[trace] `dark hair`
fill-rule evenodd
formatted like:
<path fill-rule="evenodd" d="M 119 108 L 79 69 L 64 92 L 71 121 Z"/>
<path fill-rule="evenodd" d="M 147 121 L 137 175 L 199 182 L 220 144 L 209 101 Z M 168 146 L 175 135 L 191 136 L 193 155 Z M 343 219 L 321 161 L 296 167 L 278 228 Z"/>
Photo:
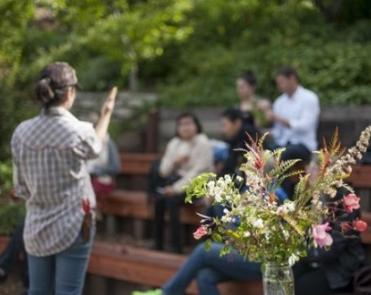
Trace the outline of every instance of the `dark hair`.
<path fill-rule="evenodd" d="M 243 113 L 238 109 L 234 108 L 230 108 L 230 109 L 225 110 L 222 115 L 223 118 L 225 118 L 234 123 L 235 122 L 239 120 L 243 121 L 244 119 Z"/>
<path fill-rule="evenodd" d="M 281 160 L 284 161 L 293 160 L 297 159 L 301 160 L 302 165 L 306 165 L 310 163 L 312 157 L 312 153 L 304 146 L 301 144 L 294 144 L 292 145 L 288 145 L 281 155 Z"/>
<path fill-rule="evenodd" d="M 276 76 L 283 76 L 287 78 L 295 77 L 297 81 L 300 81 L 300 78 L 298 72 L 293 67 L 289 66 L 282 66 L 277 72 Z"/>
<path fill-rule="evenodd" d="M 197 134 L 199 134 L 203 132 L 203 129 L 200 121 L 195 114 L 188 112 L 184 112 L 180 114 L 179 114 L 176 119 L 176 136 L 179 137 L 180 137 L 179 134 L 178 129 L 180 121 L 185 118 L 191 118 L 196 126 L 197 132 Z"/>
<path fill-rule="evenodd" d="M 64 100 L 69 87 L 73 86 L 77 86 L 77 79 L 75 71 L 71 66 L 66 63 L 62 62 L 55 62 L 47 66 L 41 71 L 39 80 L 36 86 L 36 91 L 37 99 L 42 103 L 45 108 L 48 108 L 52 106 L 60 105 Z"/>
<path fill-rule="evenodd" d="M 243 80 L 252 86 L 255 87 L 257 86 L 257 80 L 255 75 L 252 71 L 248 70 L 241 73 L 242 74 L 238 77 Z"/>

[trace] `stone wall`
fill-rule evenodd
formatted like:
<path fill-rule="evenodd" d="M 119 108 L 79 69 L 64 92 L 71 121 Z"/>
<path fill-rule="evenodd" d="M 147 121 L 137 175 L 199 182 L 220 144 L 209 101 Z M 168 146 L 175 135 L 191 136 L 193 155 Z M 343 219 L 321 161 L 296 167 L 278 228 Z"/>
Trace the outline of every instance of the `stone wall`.
<path fill-rule="evenodd" d="M 371 105 L 365 106 L 351 106 L 347 107 L 341 106 L 322 107 L 318 135 L 320 142 L 323 137 L 330 138 L 337 126 L 339 129 L 342 143 L 348 146 L 355 142 L 363 128 L 371 123 Z M 115 110 L 113 119 L 120 124 L 124 124 L 131 123 L 132 128 L 116 138 L 121 148 L 130 152 L 137 151 L 141 152 L 144 151 L 143 140 L 145 124 L 139 122 L 139 118 L 133 116 L 134 111 L 142 107 L 147 104 L 153 104 L 156 100 L 156 95 L 152 93 L 138 93 L 120 92 L 117 102 L 117 106 Z M 218 107 L 205 107 L 194 109 L 187 109 L 187 111 L 192 111 L 199 117 L 203 125 L 205 131 L 210 137 L 217 138 L 221 138 L 221 127 L 220 118 L 224 108 Z M 186 110 L 163 108 L 161 107 L 159 117 L 158 145 L 160 150 L 164 147 L 167 141 L 174 135 L 175 130 L 175 119 L 179 113 Z M 78 97 L 75 110 L 80 117 L 87 119 L 92 112 L 98 113 L 106 93 L 95 93 L 81 92 Z"/>

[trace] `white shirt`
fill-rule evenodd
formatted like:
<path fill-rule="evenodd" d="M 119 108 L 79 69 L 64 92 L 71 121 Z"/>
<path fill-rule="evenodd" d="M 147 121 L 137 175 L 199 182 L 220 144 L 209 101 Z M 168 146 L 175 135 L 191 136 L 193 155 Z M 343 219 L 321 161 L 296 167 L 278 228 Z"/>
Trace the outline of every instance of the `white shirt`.
<path fill-rule="evenodd" d="M 181 178 L 173 184 L 174 190 L 179 193 L 184 191 L 184 187 L 188 184 L 191 179 L 204 172 L 209 172 L 213 171 L 213 149 L 208 137 L 204 134 L 198 134 L 190 141 L 185 141 L 177 137 L 173 138 L 168 144 L 164 155 L 161 161 L 160 172 L 162 176 L 167 177 L 176 172 Z M 188 156 L 189 158 L 188 162 L 176 170 L 174 164 L 177 157 L 181 156 Z"/>
<path fill-rule="evenodd" d="M 303 144 L 311 151 L 317 150 L 317 142 L 316 135 L 320 111 L 320 106 L 318 96 L 313 92 L 300 86 L 297 89 L 291 97 L 286 94 L 282 94 L 273 104 L 273 112 L 277 115 L 288 120 L 290 125 L 290 128 L 279 123 L 275 123 L 272 129 L 272 134 L 277 144 L 281 146 L 285 146 L 289 143 L 294 144 Z"/>

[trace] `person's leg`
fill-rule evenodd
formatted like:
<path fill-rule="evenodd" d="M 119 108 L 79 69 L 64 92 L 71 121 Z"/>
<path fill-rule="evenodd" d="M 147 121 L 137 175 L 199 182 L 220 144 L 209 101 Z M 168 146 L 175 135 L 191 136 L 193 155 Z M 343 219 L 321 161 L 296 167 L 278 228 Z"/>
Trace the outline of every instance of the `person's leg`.
<path fill-rule="evenodd" d="M 163 250 L 164 231 L 165 221 L 166 205 L 166 201 L 165 197 L 159 194 L 157 194 L 154 198 L 154 231 L 155 249 L 159 250 Z"/>
<path fill-rule="evenodd" d="M 91 240 L 87 242 L 83 240 L 81 233 L 75 242 L 71 247 L 60 253 L 56 255 L 56 264 L 55 287 L 55 295 L 81 295 L 83 290 L 84 283 L 88 262 L 93 239 L 94 233 L 91 233 Z"/>
<path fill-rule="evenodd" d="M 0 257 L 0 267 L 6 274 L 8 273 L 16 258 L 18 253 L 24 249 L 23 238 L 23 232 L 24 224 L 22 221 L 22 223 L 18 225 L 15 229 L 11 238 L 4 252 Z"/>
<path fill-rule="evenodd" d="M 323 270 L 319 269 L 312 269 L 306 268 L 306 271 L 304 271 L 299 274 L 295 274 L 295 295 L 313 295 L 313 291 L 314 291 L 313 287 L 315 286 L 315 295 L 330 295 L 335 293 L 329 286 L 326 276 Z"/>
<path fill-rule="evenodd" d="M 28 295 L 54 295 L 54 286 L 55 264 L 55 256 L 39 257 L 28 255 L 29 275 L 29 286 Z"/>
<path fill-rule="evenodd" d="M 197 273 L 197 284 L 200 295 L 220 295 L 219 291 L 217 287 L 218 283 L 219 283 L 226 280 L 226 277 L 221 274 L 221 273 L 217 271 L 212 268 L 204 268 Z"/>
<path fill-rule="evenodd" d="M 259 264 L 246 261 L 243 257 L 234 252 L 224 257 L 220 257 L 220 251 L 224 246 L 221 244 L 213 243 L 210 250 L 205 250 L 203 243 L 197 246 L 185 263 L 175 275 L 163 288 L 164 293 L 167 295 L 179 295 L 183 294 L 187 287 L 202 269 L 210 268 L 219 273 L 228 280 L 240 280 L 252 278 L 258 278 L 261 276 Z"/>
<path fill-rule="evenodd" d="M 184 203 L 184 196 L 182 195 L 176 195 L 178 196 L 169 197 L 167 198 L 166 203 L 169 214 L 170 220 L 170 227 L 171 241 L 172 251 L 176 253 L 181 253 L 182 251 L 183 242 L 182 235 L 182 227 L 181 223 L 180 218 L 181 209 Z"/>

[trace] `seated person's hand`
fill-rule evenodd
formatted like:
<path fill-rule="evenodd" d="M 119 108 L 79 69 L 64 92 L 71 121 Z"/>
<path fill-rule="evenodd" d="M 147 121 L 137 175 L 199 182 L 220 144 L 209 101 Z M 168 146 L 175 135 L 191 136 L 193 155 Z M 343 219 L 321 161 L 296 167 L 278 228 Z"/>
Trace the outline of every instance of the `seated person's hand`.
<path fill-rule="evenodd" d="M 266 99 L 259 99 L 256 104 L 257 108 L 262 111 L 268 111 L 272 110 L 272 107 L 270 101 Z"/>
<path fill-rule="evenodd" d="M 267 109 L 263 112 L 265 112 L 266 119 L 271 122 L 274 122 L 275 121 L 275 117 L 274 113 L 272 109 Z"/>
<path fill-rule="evenodd" d="M 167 186 L 165 187 L 164 187 L 163 191 L 163 195 L 167 197 L 170 197 L 176 195 L 176 192 L 172 186 Z"/>
<path fill-rule="evenodd" d="M 175 166 L 180 167 L 181 167 L 186 164 L 189 160 L 189 156 L 179 156 L 175 161 Z"/>

